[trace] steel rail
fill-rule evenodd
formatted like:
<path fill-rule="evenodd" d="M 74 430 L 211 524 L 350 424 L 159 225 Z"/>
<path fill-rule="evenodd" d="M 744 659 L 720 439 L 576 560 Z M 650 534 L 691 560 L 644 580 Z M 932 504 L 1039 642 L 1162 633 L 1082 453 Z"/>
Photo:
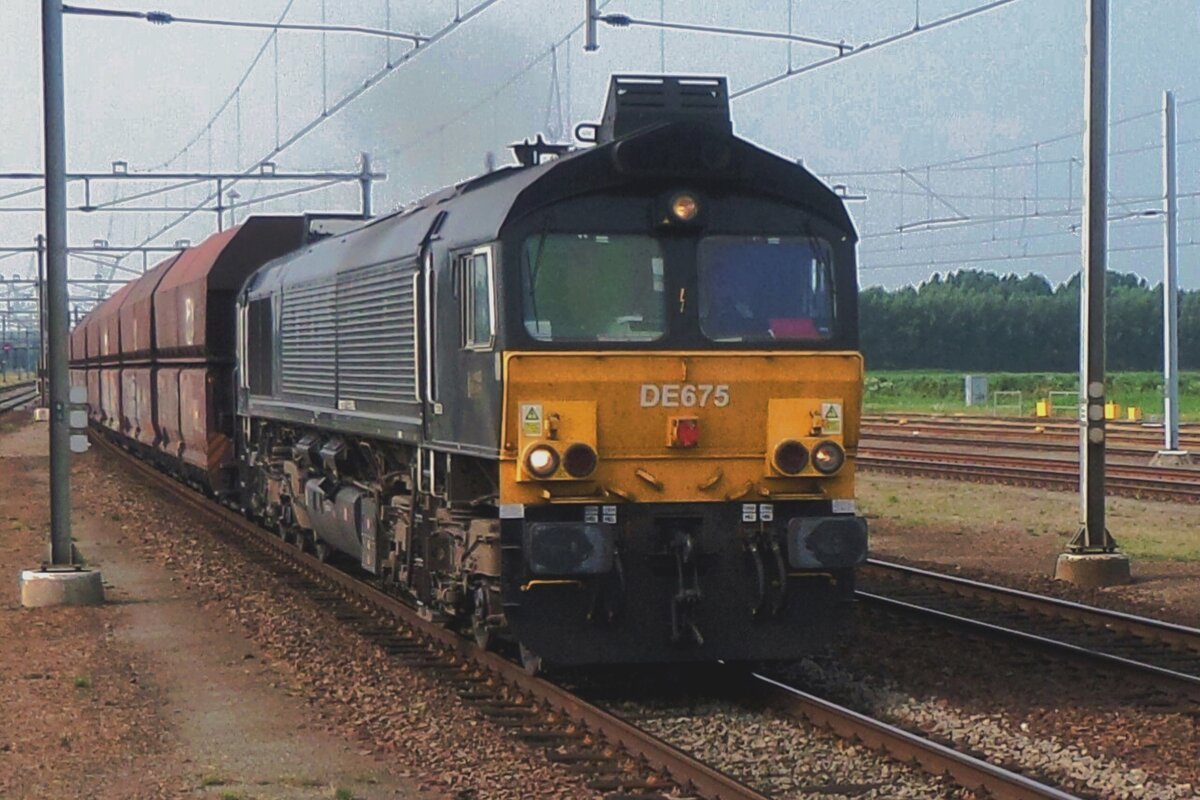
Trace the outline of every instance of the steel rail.
<path fill-rule="evenodd" d="M 1043 471 L 1077 473 L 1079 461 L 1075 458 L 1036 458 L 1021 454 L 981 452 L 977 448 L 971 452 L 920 447 L 921 441 L 908 441 L 897 447 L 882 447 L 872 448 L 869 444 L 864 448 L 872 457 L 902 459 L 918 456 L 923 460 L 939 460 L 961 464 L 995 466 L 999 467 L 1010 466 L 1022 468 L 1031 466 Z M 1122 463 L 1111 465 L 1110 472 L 1122 474 L 1130 480 L 1147 480 L 1156 485 L 1168 484 L 1196 485 L 1200 472 L 1194 467 L 1161 466 L 1148 473 L 1142 465 Z"/>
<path fill-rule="evenodd" d="M 899 429 L 879 431 L 864 426 L 860 447 L 871 450 L 882 444 L 910 447 L 917 445 L 947 447 L 993 448 L 1017 451 L 1059 453 L 1067 454 L 1072 461 L 1078 452 L 1078 442 L 1072 437 L 1057 434 L 1023 434 L 1005 431 L 1000 437 L 991 432 L 968 436 L 947 430 L 931 433 L 924 429 L 908 432 Z M 1107 452 L 1114 456 L 1148 459 L 1159 449 L 1148 442 L 1144 445 L 1132 444 L 1110 444 L 1117 437 L 1112 437 Z"/>
<path fill-rule="evenodd" d="M 36 387 L 18 394 L 16 393 L 11 393 L 0 398 L 0 414 L 10 411 L 35 400 L 39 396 Z"/>
<path fill-rule="evenodd" d="M 1074 417 L 1065 415 L 1042 418 L 1031 417 L 995 416 L 979 414 L 969 414 L 937 412 L 905 412 L 891 411 L 887 412 L 863 414 L 863 421 L 902 424 L 966 424 L 988 426 L 1026 426 L 1032 423 L 1040 425 L 1061 426 L 1077 431 L 1078 423 Z M 1109 420 L 1115 425 L 1117 430 L 1135 430 L 1145 424 L 1126 420 Z M 1200 433 L 1200 422 L 1181 423 L 1181 429 L 1193 433 Z"/>
<path fill-rule="evenodd" d="M 843 738 L 856 739 L 871 749 L 883 751 L 900 761 L 917 763 L 926 772 L 936 775 L 948 775 L 959 785 L 975 791 L 983 791 L 997 800 L 1073 800 L 1077 796 L 902 729 L 840 706 L 760 674 L 752 673 L 751 677 L 772 707 L 807 719 L 814 724 L 831 730 Z"/>
<path fill-rule="evenodd" d="M 1016 601 L 1029 610 L 1044 611 L 1052 609 L 1057 613 L 1071 614 L 1072 618 L 1102 627 L 1118 627 L 1146 638 L 1155 638 L 1200 651 L 1200 629 L 1175 623 L 1067 600 L 958 576 L 945 574 L 903 564 L 871 558 L 867 562 L 867 567 L 922 579 L 937 584 L 956 587 Z"/>
<path fill-rule="evenodd" d="M 956 626 L 1006 639 L 1019 641 L 1025 644 L 1053 651 L 1057 653 L 1149 675 L 1185 685 L 1194 689 L 1200 689 L 1200 676 L 1168 669 L 1136 660 L 1073 644 L 1068 642 L 999 625 L 860 590 L 855 593 L 857 598 L 872 604 L 902 611 L 909 614 L 930 618 L 944 624 Z"/>
<path fill-rule="evenodd" d="M 1200 664 L 1200 629 L 983 582 L 870 558 L 860 574 L 865 577 L 878 572 L 891 579 L 934 590 L 949 597 L 960 596 L 1054 620 L 1082 625 L 1093 634 L 1106 637 L 1116 632 L 1131 636 L 1150 645 L 1164 645 L 1173 649 L 1176 655 L 1193 658 Z M 1028 644 L 1168 680 L 1195 689 L 1200 687 L 1200 672 L 1184 672 L 1093 647 L 1079 645 L 1062 639 L 983 621 L 870 591 L 860 591 L 855 594 L 866 602 L 934 618 L 938 621 L 1008 638 L 1014 638 Z"/>
<path fill-rule="evenodd" d="M 421 617 L 417 610 L 398 598 L 385 593 L 291 545 L 245 518 L 235 511 L 212 501 L 130 454 L 93 431 L 89 436 L 101 449 L 122 459 L 149 482 L 222 525 L 235 529 L 250 542 L 267 551 L 296 571 L 337 587 L 340 591 L 391 617 L 403 626 L 430 642 L 545 704 L 666 775 L 677 784 L 713 800 L 768 800 L 765 796 L 729 777 L 648 733 L 543 679 L 528 675 L 523 668 L 496 654 L 480 650 L 474 643 L 454 632 Z"/>
<path fill-rule="evenodd" d="M 980 454 L 925 452 L 916 449 L 888 452 L 859 449 L 855 463 L 863 469 L 918 476 L 1021 485 L 1074 491 L 1078 489 L 1078 464 L 1072 461 Z M 1192 502 L 1200 502 L 1200 483 L 1195 469 L 1156 467 L 1151 475 L 1142 469 L 1110 464 L 1107 486 L 1111 494 L 1140 498 Z"/>
<path fill-rule="evenodd" d="M 7 384 L 0 384 L 0 397 L 4 394 L 12 392 L 16 390 L 25 389 L 36 385 L 36 381 L 31 379 Z"/>
<path fill-rule="evenodd" d="M 901 435 L 907 433 L 915 437 L 934 436 L 954 436 L 974 442 L 984 440 L 1051 441 L 1065 440 L 1074 441 L 1078 434 L 1077 424 L 1043 419 L 1025 421 L 1005 420 L 988 421 L 980 419 L 961 420 L 957 418 L 941 419 L 903 420 L 864 416 L 861 428 L 864 438 Z M 1144 443 L 1148 449 L 1158 450 L 1162 440 L 1161 427 L 1133 426 L 1126 424 L 1113 424 L 1108 435 L 1109 442 L 1117 441 L 1130 446 Z M 1192 428 L 1184 428 L 1182 438 L 1189 444 L 1200 447 L 1200 435 Z"/>

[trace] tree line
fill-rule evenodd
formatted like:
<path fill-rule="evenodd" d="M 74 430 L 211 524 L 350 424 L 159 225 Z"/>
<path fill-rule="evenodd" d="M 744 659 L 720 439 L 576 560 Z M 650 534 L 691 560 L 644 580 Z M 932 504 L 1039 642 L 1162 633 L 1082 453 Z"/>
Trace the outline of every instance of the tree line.
<path fill-rule="evenodd" d="M 919 286 L 888 290 L 876 286 L 860 292 L 861 345 L 869 369 L 942 369 L 972 371 L 1053 372 L 1077 370 L 1079 362 L 1080 276 L 1055 287 L 1041 275 L 1015 276 L 965 270 L 943 276 L 938 274 Z M 1157 370 L 1162 366 L 1162 289 L 1135 275 L 1109 272 L 1107 283 L 1107 364 L 1112 370 Z M 1200 369 L 1200 290 L 1180 293 L 1179 312 L 1180 368 Z"/>

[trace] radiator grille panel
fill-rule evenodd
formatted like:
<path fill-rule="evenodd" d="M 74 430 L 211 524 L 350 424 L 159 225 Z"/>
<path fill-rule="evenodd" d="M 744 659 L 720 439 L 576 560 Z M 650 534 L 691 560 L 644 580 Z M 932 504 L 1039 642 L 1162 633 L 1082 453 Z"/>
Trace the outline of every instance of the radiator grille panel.
<path fill-rule="evenodd" d="M 337 294 L 338 399 L 360 402 L 412 402 L 415 398 L 414 326 L 412 277 L 415 265 L 392 264 L 358 270 L 341 276 Z"/>
<path fill-rule="evenodd" d="M 283 292 L 280 334 L 281 391 L 286 395 L 299 395 L 331 405 L 335 403 L 335 373 L 336 365 L 334 287 L 328 283 L 298 287 L 290 287 Z"/>

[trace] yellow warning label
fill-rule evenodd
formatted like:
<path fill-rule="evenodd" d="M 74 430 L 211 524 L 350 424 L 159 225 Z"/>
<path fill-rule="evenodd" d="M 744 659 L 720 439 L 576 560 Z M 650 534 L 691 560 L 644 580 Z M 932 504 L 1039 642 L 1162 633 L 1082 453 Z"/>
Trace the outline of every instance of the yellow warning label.
<path fill-rule="evenodd" d="M 822 432 L 826 434 L 838 434 L 842 433 L 842 404 L 838 402 L 822 402 L 821 415 L 824 421 L 822 428 Z"/>
<path fill-rule="evenodd" d="M 543 406 L 540 404 L 522 404 L 520 407 L 520 412 L 522 424 L 522 435 L 526 437 L 541 437 L 543 430 Z"/>

